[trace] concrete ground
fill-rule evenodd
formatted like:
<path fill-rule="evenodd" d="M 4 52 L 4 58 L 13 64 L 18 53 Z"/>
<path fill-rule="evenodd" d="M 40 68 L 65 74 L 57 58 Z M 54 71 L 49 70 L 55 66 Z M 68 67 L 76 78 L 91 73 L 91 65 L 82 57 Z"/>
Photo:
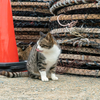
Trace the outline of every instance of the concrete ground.
<path fill-rule="evenodd" d="M 54 81 L 50 80 L 49 82 L 43 82 L 37 79 L 32 79 L 27 77 L 17 78 L 8 78 L 1 76 L 0 77 L 0 100 L 100 100 L 100 80 L 99 78 L 87 77 L 83 77 L 71 75 L 56 75 L 60 78 L 59 79 L 58 81 Z"/>

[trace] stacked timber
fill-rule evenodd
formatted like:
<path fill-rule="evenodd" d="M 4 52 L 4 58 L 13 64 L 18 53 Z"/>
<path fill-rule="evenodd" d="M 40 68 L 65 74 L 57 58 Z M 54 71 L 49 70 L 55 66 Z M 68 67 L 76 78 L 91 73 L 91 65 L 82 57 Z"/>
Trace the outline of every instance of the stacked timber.
<path fill-rule="evenodd" d="M 61 47 L 62 51 L 60 58 L 58 62 L 57 72 L 71 74 L 80 75 L 99 76 L 100 76 L 100 9 L 99 0 L 52 0 L 49 5 L 50 9 L 50 12 L 55 15 L 50 18 L 50 24 L 51 34 L 53 34 L 57 40 Z"/>

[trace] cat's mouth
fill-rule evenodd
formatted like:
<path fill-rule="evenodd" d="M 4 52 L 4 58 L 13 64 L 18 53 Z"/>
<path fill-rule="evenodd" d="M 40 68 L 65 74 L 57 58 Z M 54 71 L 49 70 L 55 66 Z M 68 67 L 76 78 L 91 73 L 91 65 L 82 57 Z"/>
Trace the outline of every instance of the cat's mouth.
<path fill-rule="evenodd" d="M 39 50 L 37 47 L 36 51 L 41 52 L 43 52 L 43 50 Z"/>

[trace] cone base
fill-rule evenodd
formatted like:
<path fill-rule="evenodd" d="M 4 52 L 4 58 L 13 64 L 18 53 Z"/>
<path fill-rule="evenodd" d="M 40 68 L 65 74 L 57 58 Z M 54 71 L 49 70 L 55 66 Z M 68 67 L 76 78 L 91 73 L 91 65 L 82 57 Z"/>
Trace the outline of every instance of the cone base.
<path fill-rule="evenodd" d="M 26 65 L 27 61 L 26 60 L 24 61 L 17 62 L 9 63 L 0 63 L 0 71 L 6 71 L 13 72 L 26 71 L 27 69 Z"/>

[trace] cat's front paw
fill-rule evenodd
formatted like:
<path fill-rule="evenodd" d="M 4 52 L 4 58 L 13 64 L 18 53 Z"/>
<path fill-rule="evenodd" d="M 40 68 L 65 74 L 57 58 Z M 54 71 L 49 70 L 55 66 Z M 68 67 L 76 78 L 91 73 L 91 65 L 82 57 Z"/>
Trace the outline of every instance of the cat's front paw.
<path fill-rule="evenodd" d="M 44 82 L 46 82 L 50 80 L 46 77 L 42 77 L 41 80 Z"/>
<path fill-rule="evenodd" d="M 52 77 L 52 80 L 58 80 L 58 77 Z"/>
<path fill-rule="evenodd" d="M 52 72 L 51 76 L 52 80 L 58 80 L 58 77 L 54 74 Z"/>

